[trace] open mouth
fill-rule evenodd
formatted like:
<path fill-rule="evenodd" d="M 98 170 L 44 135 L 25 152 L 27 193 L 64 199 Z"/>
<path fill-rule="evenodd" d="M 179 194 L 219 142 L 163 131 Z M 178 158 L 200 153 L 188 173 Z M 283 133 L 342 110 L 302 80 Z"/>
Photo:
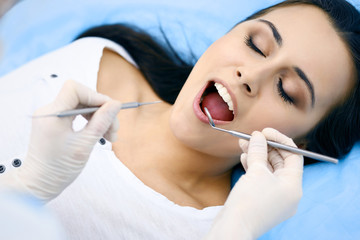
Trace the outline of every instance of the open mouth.
<path fill-rule="evenodd" d="M 211 115 L 214 120 L 227 121 L 232 121 L 234 118 L 234 105 L 230 95 L 226 88 L 220 83 L 210 82 L 206 88 L 201 98 L 200 103 L 200 107 L 204 113 L 205 106 L 208 109 Z"/>

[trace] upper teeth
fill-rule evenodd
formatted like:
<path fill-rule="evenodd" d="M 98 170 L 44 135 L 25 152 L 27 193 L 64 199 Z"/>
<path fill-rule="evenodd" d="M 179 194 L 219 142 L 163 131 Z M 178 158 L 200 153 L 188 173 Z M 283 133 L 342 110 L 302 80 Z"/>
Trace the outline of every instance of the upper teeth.
<path fill-rule="evenodd" d="M 227 90 L 223 85 L 219 83 L 216 83 L 214 84 L 219 94 L 222 98 L 228 105 L 230 111 L 233 111 L 234 109 L 232 100 L 230 96 L 230 95 Z"/>

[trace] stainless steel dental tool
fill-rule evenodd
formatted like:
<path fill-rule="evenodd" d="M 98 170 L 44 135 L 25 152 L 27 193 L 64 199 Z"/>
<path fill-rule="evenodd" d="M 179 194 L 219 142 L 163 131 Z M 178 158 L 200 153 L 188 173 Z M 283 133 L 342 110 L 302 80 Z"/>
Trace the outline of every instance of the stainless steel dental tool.
<path fill-rule="evenodd" d="M 273 141 L 267 140 L 267 144 L 272 147 L 284 150 L 298 154 L 317 160 L 322 161 L 329 162 L 337 164 L 338 163 L 338 159 L 330 157 L 324 155 L 309 151 L 282 144 Z M 251 136 L 247 134 L 231 130 L 228 130 L 216 127 L 214 122 L 207 108 L 205 106 L 204 111 L 208 118 L 210 126 L 214 129 L 231 134 L 232 135 L 246 140 L 250 140 Z"/>
<path fill-rule="evenodd" d="M 98 110 L 101 107 L 93 107 L 89 108 L 86 108 L 70 110 L 55 113 L 43 115 L 36 115 L 32 116 L 33 118 L 52 117 L 65 117 L 77 115 L 82 114 L 87 114 L 92 113 Z M 161 101 L 154 101 L 152 102 L 131 102 L 123 103 L 121 107 L 121 109 L 123 109 L 136 108 L 140 106 L 158 103 L 163 102 Z"/>

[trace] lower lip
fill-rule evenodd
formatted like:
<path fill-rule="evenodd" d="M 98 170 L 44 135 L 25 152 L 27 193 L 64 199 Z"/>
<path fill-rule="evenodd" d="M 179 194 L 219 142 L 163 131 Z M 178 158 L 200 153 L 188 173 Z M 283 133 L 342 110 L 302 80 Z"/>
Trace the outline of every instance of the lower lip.
<path fill-rule="evenodd" d="M 205 90 L 209 85 L 211 83 L 208 83 L 202 88 L 196 96 L 194 100 L 193 105 L 194 112 L 197 118 L 201 121 L 208 124 L 208 119 L 207 117 L 200 107 L 200 104 L 201 98 Z"/>
<path fill-rule="evenodd" d="M 209 82 L 202 88 L 196 96 L 194 100 L 193 105 L 194 112 L 197 118 L 202 122 L 209 124 L 208 118 L 201 108 L 200 105 L 201 98 L 204 92 L 209 85 L 211 83 Z M 221 125 L 230 123 L 232 121 L 225 121 L 213 119 L 214 123 L 217 125 Z"/>

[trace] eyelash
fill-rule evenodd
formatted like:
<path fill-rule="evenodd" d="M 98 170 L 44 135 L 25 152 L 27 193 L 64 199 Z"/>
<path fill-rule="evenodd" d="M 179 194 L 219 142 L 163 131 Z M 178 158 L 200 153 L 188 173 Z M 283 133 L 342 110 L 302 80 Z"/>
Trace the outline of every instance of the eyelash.
<path fill-rule="evenodd" d="M 279 96 L 282 98 L 285 103 L 293 104 L 295 103 L 294 99 L 289 96 L 285 91 L 283 88 L 282 84 L 282 80 L 280 77 L 279 80 L 277 84 L 277 88 Z M 248 46 L 257 53 L 266 58 L 266 55 L 254 44 L 252 36 L 245 36 L 245 44 Z"/>
<path fill-rule="evenodd" d="M 282 84 L 282 80 L 280 77 L 279 80 L 277 84 L 278 93 L 281 98 L 283 99 L 285 103 L 289 103 L 290 105 L 295 104 L 295 102 L 293 98 L 292 98 L 288 95 L 286 93 L 283 88 Z"/>
<path fill-rule="evenodd" d="M 255 45 L 253 41 L 253 37 L 251 36 L 245 36 L 245 44 L 255 51 L 256 52 L 262 56 L 266 58 L 266 55 Z"/>

